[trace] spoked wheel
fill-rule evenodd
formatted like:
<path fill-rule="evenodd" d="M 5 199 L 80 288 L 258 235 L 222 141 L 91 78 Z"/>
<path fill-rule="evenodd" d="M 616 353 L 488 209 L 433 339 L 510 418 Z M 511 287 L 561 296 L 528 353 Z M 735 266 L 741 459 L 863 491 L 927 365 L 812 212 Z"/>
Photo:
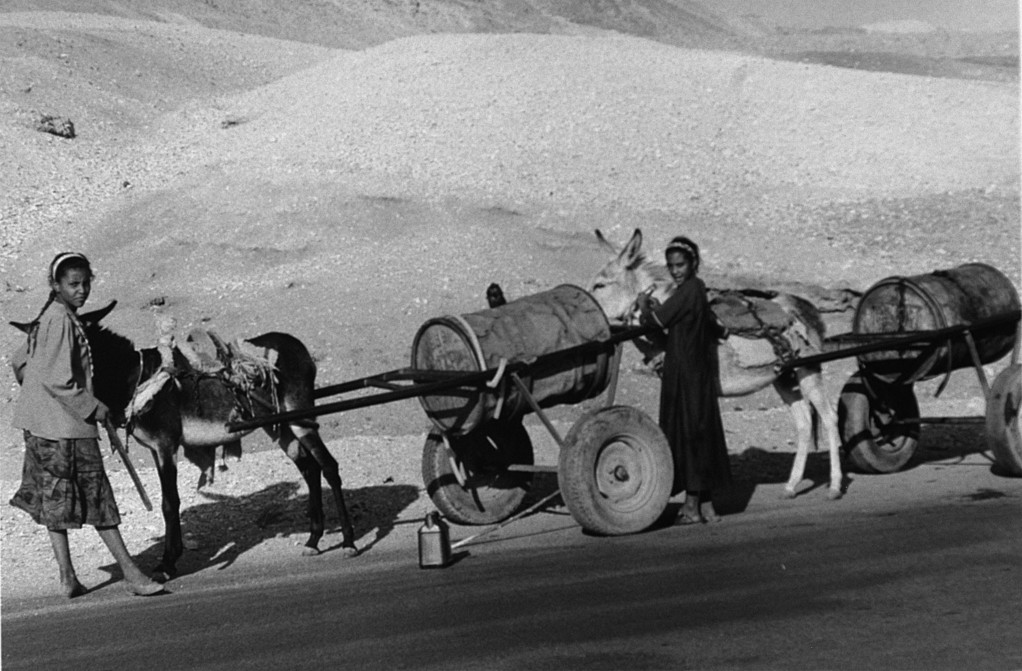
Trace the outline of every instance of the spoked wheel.
<path fill-rule="evenodd" d="M 519 422 L 507 423 L 489 422 L 465 437 L 450 438 L 451 450 L 447 448 L 441 435 L 435 431 L 430 432 L 424 445 L 422 467 L 423 479 L 433 503 L 447 519 L 458 524 L 481 525 L 497 523 L 511 516 L 520 506 L 532 482 L 532 473 L 509 471 L 508 466 L 514 464 L 532 465 L 534 458 L 531 440 L 524 426 Z"/>
<path fill-rule="evenodd" d="M 1013 364 L 1000 373 L 994 381 L 991 387 L 986 409 L 986 429 L 988 443 L 998 464 L 1014 476 L 1022 476 L 1022 435 L 1020 435 L 1020 404 L 1022 404 L 1022 364 Z"/>
<path fill-rule="evenodd" d="M 910 460 L 918 444 L 919 430 L 919 420 L 919 408 L 911 385 L 886 384 L 860 372 L 850 377 L 841 392 L 838 411 L 840 431 L 845 452 L 851 466 L 863 473 L 890 473 L 899 470 Z"/>
<path fill-rule="evenodd" d="M 558 480 L 562 496 L 572 515 L 585 530 L 604 535 L 621 535 L 639 532 L 649 527 L 663 514 L 672 490 L 674 472 L 672 455 L 666 439 L 659 427 L 645 413 L 627 406 L 613 406 L 588 413 L 575 423 L 567 436 L 559 458 Z"/>

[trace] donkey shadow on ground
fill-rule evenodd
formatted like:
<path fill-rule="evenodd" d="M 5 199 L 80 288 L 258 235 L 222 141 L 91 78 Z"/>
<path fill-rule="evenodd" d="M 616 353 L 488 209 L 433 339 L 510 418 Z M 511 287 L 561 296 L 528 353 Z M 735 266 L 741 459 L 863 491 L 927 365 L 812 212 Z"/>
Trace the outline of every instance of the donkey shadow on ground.
<path fill-rule="evenodd" d="M 734 485 L 714 501 L 717 512 L 723 515 L 740 513 L 746 509 L 758 485 L 787 483 L 795 456 L 793 452 L 769 450 L 754 446 L 730 457 Z M 947 462 L 950 467 L 973 455 L 986 453 L 987 448 L 984 430 L 982 424 L 923 424 L 916 449 L 911 459 L 901 470 L 910 470 L 929 463 Z M 796 498 L 809 495 L 825 496 L 829 481 L 829 455 L 825 449 L 818 449 L 808 455 L 803 481 L 796 491 Z M 857 478 L 883 477 L 888 474 L 858 473 L 842 454 L 843 490 L 846 494 L 853 490 Z M 987 454 L 993 473 L 998 473 L 998 468 Z"/>
<path fill-rule="evenodd" d="M 220 570 L 227 569 L 244 554 L 269 539 L 286 538 L 292 540 L 294 561 L 300 561 L 309 530 L 307 493 L 298 494 L 305 487 L 300 481 L 281 481 L 249 494 L 235 496 L 214 492 L 201 492 L 209 502 L 191 506 L 181 511 L 182 532 L 186 548 L 177 565 L 177 577 L 213 568 Z M 366 552 L 393 531 L 403 510 L 418 499 L 419 491 L 415 486 L 396 484 L 344 490 L 344 497 L 355 532 L 355 540 L 361 554 Z M 326 532 L 318 545 L 322 555 L 341 549 L 340 525 L 332 493 L 327 488 L 322 499 L 326 518 Z M 157 565 L 162 557 L 164 545 L 162 536 L 135 556 L 137 562 L 145 571 Z M 115 563 L 100 568 L 111 574 L 110 583 L 119 580 L 120 572 Z"/>

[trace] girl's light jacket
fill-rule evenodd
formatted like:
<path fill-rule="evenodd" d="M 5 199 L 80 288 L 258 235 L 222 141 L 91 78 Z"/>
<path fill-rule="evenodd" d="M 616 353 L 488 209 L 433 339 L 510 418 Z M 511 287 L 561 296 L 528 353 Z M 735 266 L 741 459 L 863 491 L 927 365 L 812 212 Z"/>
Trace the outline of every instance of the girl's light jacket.
<path fill-rule="evenodd" d="M 98 438 L 96 423 L 89 420 L 99 404 L 92 392 L 92 365 L 91 356 L 82 326 L 75 315 L 60 300 L 53 300 L 40 317 L 36 333 L 28 344 L 28 358 L 24 370 L 24 377 L 14 413 L 13 426 L 26 430 L 36 436 L 52 440 L 76 438 Z"/>

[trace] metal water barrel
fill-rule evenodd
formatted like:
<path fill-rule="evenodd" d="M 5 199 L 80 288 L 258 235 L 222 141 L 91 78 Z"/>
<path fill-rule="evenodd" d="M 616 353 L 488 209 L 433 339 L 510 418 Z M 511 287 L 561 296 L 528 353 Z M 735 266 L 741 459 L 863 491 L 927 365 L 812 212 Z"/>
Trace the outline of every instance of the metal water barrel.
<path fill-rule="evenodd" d="M 418 330 L 412 346 L 411 361 L 413 369 L 474 372 L 498 368 L 502 359 L 509 363 L 534 360 L 538 357 L 610 337 L 610 325 L 602 309 L 592 296 L 577 286 L 566 284 L 509 302 L 498 307 L 467 314 L 443 316 L 428 320 Z M 609 349 L 596 348 L 600 351 L 551 358 L 549 363 L 531 366 L 521 379 L 541 408 L 576 403 L 599 395 L 608 385 L 611 372 Z M 440 430 L 451 435 L 465 435 L 492 418 L 499 409 L 500 420 L 507 420 L 526 414 L 531 408 L 515 385 L 506 379 L 493 390 L 459 389 L 421 396 L 420 400 L 427 415 Z"/>
<path fill-rule="evenodd" d="M 868 289 L 860 299 L 853 321 L 853 332 L 857 334 L 908 334 L 970 324 L 1019 311 L 1020 305 L 1018 293 L 1010 280 L 997 269 L 983 263 L 969 263 L 951 269 L 907 277 L 895 276 L 881 280 Z M 935 346 L 922 343 L 898 351 L 886 350 L 859 355 L 859 363 L 866 371 L 884 382 L 907 384 L 973 365 L 968 343 L 960 336 Z M 1014 344 L 1015 324 L 1010 322 L 1001 327 L 988 328 L 973 334 L 979 358 L 983 364 L 994 362 L 1010 352 Z"/>

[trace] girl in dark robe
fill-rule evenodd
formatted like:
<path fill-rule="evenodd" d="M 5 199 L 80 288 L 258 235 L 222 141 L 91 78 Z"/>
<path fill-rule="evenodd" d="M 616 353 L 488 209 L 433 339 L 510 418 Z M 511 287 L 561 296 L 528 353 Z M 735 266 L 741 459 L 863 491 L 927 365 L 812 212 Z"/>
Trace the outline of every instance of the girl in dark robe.
<path fill-rule="evenodd" d="M 661 304 L 647 297 L 640 300 L 643 323 L 666 329 L 665 354 L 662 375 L 659 422 L 672 449 L 675 473 L 672 495 L 685 491 L 685 499 L 677 523 L 688 524 L 719 520 L 712 503 L 712 493 L 731 484 L 730 462 L 718 402 L 717 340 L 727 334 L 711 310 L 707 299 L 705 283 L 697 276 L 700 260 L 698 246 L 688 238 L 680 236 L 673 239 L 665 250 L 667 269 L 676 284 L 673 294 Z"/>

